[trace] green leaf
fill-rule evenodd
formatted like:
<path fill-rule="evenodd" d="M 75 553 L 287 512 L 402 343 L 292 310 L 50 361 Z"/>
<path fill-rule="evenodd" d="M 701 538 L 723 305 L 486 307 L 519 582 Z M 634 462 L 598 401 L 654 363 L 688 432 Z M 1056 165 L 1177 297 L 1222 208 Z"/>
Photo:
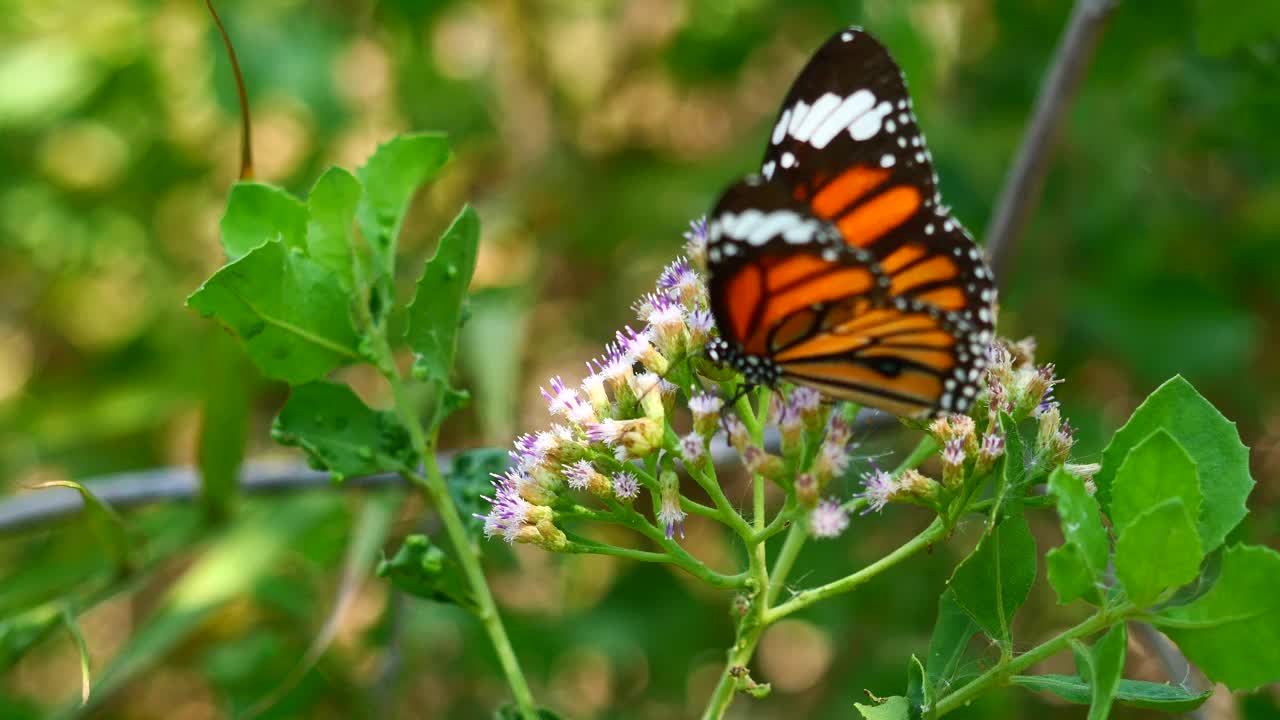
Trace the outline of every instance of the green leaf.
<path fill-rule="evenodd" d="M 294 388 L 273 426 L 273 436 L 280 444 L 302 447 L 317 468 L 329 470 L 341 478 L 385 472 L 396 472 L 416 469 L 419 460 L 412 446 L 409 434 L 394 413 L 369 409 L 348 386 L 326 382 L 314 382 Z"/>
<path fill-rule="evenodd" d="M 1079 676 L 1083 677 L 1091 690 L 1090 707 L 1087 720 L 1104 720 L 1108 717 L 1124 665 L 1127 637 L 1125 624 L 1121 622 L 1115 625 L 1089 648 L 1074 639 L 1071 644 Z"/>
<path fill-rule="evenodd" d="M 90 653 L 86 642 L 77 619 L 69 610 L 65 609 L 61 616 L 63 625 L 72 639 L 77 649 L 80 664 L 81 680 L 81 705 L 87 704 L 89 700 L 92 686 Z"/>
<path fill-rule="evenodd" d="M 102 501 L 90 490 L 79 482 L 68 480 L 54 480 L 32 486 L 33 490 L 59 487 L 72 489 L 78 492 L 84 504 L 84 516 L 90 528 L 107 549 L 108 553 L 121 569 L 132 572 L 136 565 L 135 550 L 129 529 L 122 518 L 116 510 Z"/>
<path fill-rule="evenodd" d="M 441 239 L 435 256 L 428 262 L 418 283 L 415 297 L 408 309 L 409 323 L 406 335 L 410 346 L 417 354 L 415 373 L 424 374 L 426 379 L 438 382 L 441 388 L 447 388 L 454 360 L 464 301 L 477 258 L 479 235 L 479 219 L 474 210 L 468 206 L 463 208 Z"/>
<path fill-rule="evenodd" d="M 341 507 L 342 499 L 328 493 L 313 493 L 246 510 L 238 515 L 236 523 L 218 536 L 171 587 L 154 612 L 131 631 L 127 643 L 99 674 L 94 693 L 87 705 L 91 708 L 103 704 L 125 685 L 152 667 L 201 628 L 217 610 L 250 589 L 290 553 L 295 552 L 299 537 L 305 532 L 332 521 Z"/>
<path fill-rule="evenodd" d="M 29 609 L 0 621 L 0 672 L 6 671 L 13 666 L 35 645 L 50 635 L 53 630 L 63 622 L 63 613 L 66 607 L 66 601 L 57 600 Z"/>
<path fill-rule="evenodd" d="M 299 200 L 280 188 L 255 182 L 241 181 L 232 187 L 220 226 L 222 243 L 228 259 L 234 260 L 269 242 L 279 242 L 291 247 L 304 248 L 307 222 L 307 209 Z"/>
<path fill-rule="evenodd" d="M 1102 470 L 1094 477 L 1098 487 L 1097 498 L 1104 511 L 1110 513 L 1114 482 L 1118 469 L 1130 450 L 1157 430 L 1163 429 L 1178 442 L 1197 466 L 1203 503 L 1197 522 L 1203 550 L 1208 552 L 1222 544 L 1227 533 L 1238 524 L 1247 512 L 1245 501 L 1254 483 L 1248 468 L 1248 450 L 1241 442 L 1234 423 L 1227 420 L 1182 377 L 1175 376 L 1152 393 L 1113 437 L 1103 454 Z"/>
<path fill-rule="evenodd" d="M 1049 477 L 1049 491 L 1055 498 L 1065 542 L 1063 547 L 1050 552 L 1047 558 L 1050 580 L 1061 603 L 1065 604 L 1079 597 L 1086 597 L 1096 604 L 1100 599 L 1097 588 L 1103 581 L 1110 553 L 1110 545 L 1097 503 L 1086 489 L 1082 479 L 1059 467 Z"/>
<path fill-rule="evenodd" d="M 353 235 L 354 219 L 357 205 L 362 193 L 361 185 L 352 174 L 339 167 L 330 167 L 318 180 L 308 197 L 309 221 L 306 228 L 306 244 L 309 256 L 318 264 L 332 272 L 339 280 L 343 288 L 349 290 L 354 288 L 354 266 L 357 250 Z"/>
<path fill-rule="evenodd" d="M 379 147 L 363 167 L 358 169 L 356 175 L 365 190 L 357 205 L 356 216 L 358 225 L 378 262 L 378 272 L 388 278 L 393 277 L 396 244 L 406 212 L 413 197 L 421 186 L 434 177 L 450 156 L 445 135 L 437 133 L 419 133 L 400 136 Z"/>
<path fill-rule="evenodd" d="M 517 706 L 513 703 L 509 703 L 499 708 L 494 715 L 495 720 L 524 720 Z M 561 720 L 560 716 L 550 710 L 544 708 L 537 709 L 537 720 Z"/>
<path fill-rule="evenodd" d="M 534 307 L 525 288 L 497 287 L 478 290 L 470 294 L 467 305 L 468 316 L 459 333 L 456 366 L 465 376 L 464 380 L 472 389 L 475 397 L 474 412 L 482 437 L 497 442 L 515 435 L 524 360 L 520 353 L 492 351 L 496 347 L 524 347 L 530 307 Z"/>
<path fill-rule="evenodd" d="M 1274 2 L 1251 2 L 1234 4 L 1228 12 L 1221 3 L 1210 0 L 1197 0 L 1196 32 L 1200 51 L 1207 55 L 1221 56 L 1244 47 L 1261 42 L 1280 33 L 1280 8 Z"/>
<path fill-rule="evenodd" d="M 405 538 L 403 545 L 391 559 L 385 559 L 379 563 L 376 572 L 378 576 L 387 579 L 400 590 L 414 596 L 434 601 L 456 604 L 473 612 L 477 612 L 479 607 L 473 597 L 469 586 L 456 562 L 437 547 L 424 535 L 412 535 Z"/>
<path fill-rule="evenodd" d="M 201 502 L 209 518 L 222 519 L 227 517 L 239 492 L 240 471 L 244 455 L 249 421 L 251 388 L 256 375 L 232 340 L 220 330 L 209 326 L 204 393 L 204 405 L 199 438 L 198 456 L 201 487 Z"/>
<path fill-rule="evenodd" d="M 1100 604 L 1102 597 L 1095 575 L 1086 564 L 1081 551 L 1077 545 L 1067 543 L 1049 551 L 1046 556 L 1047 577 L 1057 596 L 1059 604 L 1064 605 L 1081 598 L 1094 605 Z"/>
<path fill-rule="evenodd" d="M 1170 713 L 1188 712 L 1201 706 L 1212 694 L 1211 690 L 1196 694 L 1184 688 L 1167 684 L 1121 679 L 1117 685 L 1115 700 L 1126 705 Z M 1048 691 L 1069 702 L 1088 705 L 1092 699 L 1091 687 L 1077 676 L 1050 675 L 1015 676 L 1010 679 L 1015 684 L 1034 691 Z"/>
<path fill-rule="evenodd" d="M 855 708 L 865 720 L 909 720 L 910 716 L 909 711 L 910 704 L 907 698 L 900 696 L 893 696 L 885 699 L 879 704 L 870 705 L 855 703 Z"/>
<path fill-rule="evenodd" d="M 1203 557 L 1195 525 L 1182 500 L 1176 497 L 1168 499 L 1136 517 L 1120 534 L 1117 543 L 1115 562 L 1116 573 L 1131 602 L 1140 607 L 1147 607 L 1158 599 L 1165 590 L 1189 583 L 1197 577 Z"/>
<path fill-rule="evenodd" d="M 459 452 L 454 456 L 447 478 L 450 495 L 462 516 L 469 535 L 474 538 L 480 538 L 485 523 L 476 516 L 487 514 L 490 506 L 484 498 L 492 492 L 492 474 L 502 474 L 509 466 L 509 456 L 505 450 L 497 448 L 484 448 Z"/>
<path fill-rule="evenodd" d="M 909 715 L 912 720 L 919 720 L 932 717 L 935 698 L 935 691 L 921 662 L 916 656 L 912 655 L 908 668 L 908 681 L 907 698 L 909 702 Z"/>
<path fill-rule="evenodd" d="M 975 550 L 955 570 L 948 583 L 958 604 L 974 619 L 987 635 L 1007 649 L 1011 647 L 1010 625 L 1017 610 L 1026 599 L 1036 575 L 1036 546 L 1025 519 L 1021 514 L 1008 516 L 983 537 Z"/>
<path fill-rule="evenodd" d="M 932 688 L 949 687 L 950 681 L 954 678 L 971 639 L 981 628 L 957 602 L 952 591 L 948 590 L 943 592 L 939 599 L 937 618 L 930 641 L 927 668 L 927 682 Z"/>
<path fill-rule="evenodd" d="M 1200 516 L 1202 497 L 1196 464 L 1178 442 L 1164 429 L 1154 432 L 1131 449 L 1116 472 L 1112 493 L 1110 515 L 1118 531 L 1122 531 L 1138 516 L 1157 504 L 1169 498 L 1180 498 L 1186 511 L 1193 521 Z"/>
<path fill-rule="evenodd" d="M 298 251 L 292 251 L 279 243 L 272 242 L 257 248 L 221 269 L 187 299 L 188 306 L 205 316 L 214 318 L 237 335 L 252 360 L 266 376 L 296 385 L 319 379 L 341 364 L 359 360 L 356 333 L 351 324 L 348 297 L 334 275 Z"/>
<path fill-rule="evenodd" d="M 1167 609 L 1149 619 L 1174 641 L 1189 659 L 1213 681 L 1223 683 L 1233 689 L 1249 689 L 1280 680 L 1280 592 L 1276 591 L 1276 579 L 1280 577 L 1280 553 L 1268 547 L 1237 545 L 1227 548 L 1222 557 L 1222 566 L 1217 582 L 1205 594 L 1187 604 Z"/>

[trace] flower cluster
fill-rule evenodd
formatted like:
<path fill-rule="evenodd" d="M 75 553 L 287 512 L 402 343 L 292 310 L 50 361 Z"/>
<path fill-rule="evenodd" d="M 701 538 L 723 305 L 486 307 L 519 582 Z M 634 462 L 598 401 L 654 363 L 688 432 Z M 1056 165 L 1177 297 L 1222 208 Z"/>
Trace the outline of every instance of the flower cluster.
<path fill-rule="evenodd" d="M 486 535 L 561 551 L 570 541 L 556 523 L 561 516 L 592 516 L 580 503 L 589 497 L 613 516 L 640 520 L 633 505 L 643 489 L 651 495 L 653 520 L 669 540 L 682 535 L 687 512 L 699 506 L 682 496 L 676 461 L 700 483 L 716 482 L 709 462 L 710 440 L 722 430 L 750 474 L 773 481 L 787 490 L 812 537 L 835 538 L 849 526 L 849 509 L 861 503 L 869 513 L 896 502 L 921 504 L 944 513 L 956 498 L 971 498 L 979 483 L 992 474 L 1006 451 L 1005 421 L 1035 417 L 1039 425 L 1033 456 L 1021 460 L 1050 468 L 1065 464 L 1075 439 L 1052 394 L 1057 380 L 1053 365 L 1035 366 L 1033 341 L 997 341 L 991 348 L 984 386 L 970 415 L 953 414 L 935 419 L 925 428 L 937 444 L 941 473 L 936 480 L 913 468 L 890 474 L 874 464 L 862 476 L 864 489 L 847 503 L 830 496 L 830 487 L 851 470 L 854 447 L 851 414 L 836 410 L 811 388 L 788 387 L 760 400 L 759 417 L 743 411 L 741 394 L 726 400 L 742 383 L 718 374 L 719 384 L 697 374 L 696 362 L 715 329 L 704 278 L 707 224 L 698 220 L 686 234 L 688 254 L 663 269 L 654 288 L 633 304 L 638 323 L 620 330 L 601 356 L 587 363 L 587 377 L 576 387 L 555 376 L 541 391 L 554 422 L 551 429 L 517 438 L 509 471 L 495 478 L 490 511 L 483 516 Z M 672 421 L 678 403 L 692 418 L 689 432 L 676 431 Z M 778 447 L 765 449 L 764 423 L 776 424 Z M 1067 469 L 1089 480 L 1097 466 L 1070 465 Z"/>
<path fill-rule="evenodd" d="M 1066 463 L 1074 443 L 1074 431 L 1063 418 L 1053 394 L 1054 387 L 1061 382 L 1052 364 L 1037 366 L 1034 359 L 1036 343 L 1028 338 L 1017 342 L 999 340 L 990 347 L 983 391 L 970 415 L 953 414 L 935 418 L 926 428 L 939 446 L 938 457 L 942 469 L 940 482 L 914 470 L 907 470 L 896 476 L 873 466 L 873 470 L 863 474 L 864 490 L 859 496 L 866 502 L 867 512 L 880 510 L 891 502 L 917 503 L 941 510 L 947 501 L 970 492 L 993 471 L 1007 448 L 1001 416 L 1006 415 L 1015 422 L 1031 417 L 1038 423 L 1036 439 L 1028 457 L 1020 458 L 1027 466 L 1047 471 L 1060 465 L 1083 479 L 1092 493 L 1092 478 L 1100 466 Z"/>
<path fill-rule="evenodd" d="M 718 427 L 722 401 L 711 395 L 694 395 L 687 400 L 695 418 L 695 430 L 670 447 L 664 447 L 669 418 L 680 388 L 667 378 L 676 374 L 673 368 L 687 357 L 699 354 L 714 330 L 704 279 L 687 258 L 678 259 L 662 271 L 654 291 L 644 295 L 633 305 L 641 328 L 624 327 L 601 356 L 587 363 L 588 376 L 576 388 L 555 376 L 541 392 L 556 423 L 550 430 L 525 435 L 515 440 L 510 471 L 494 478 L 490 512 L 483 516 L 486 535 L 514 542 L 528 542 L 554 550 L 564 548 L 568 538 L 554 524 L 556 508 L 571 505 L 571 493 L 587 494 L 608 503 L 632 503 L 646 484 L 654 493 L 657 519 L 671 538 L 685 520 L 675 473 L 665 471 L 653 478 L 631 463 L 668 450 L 686 463 L 699 463 L 706 454 L 708 441 Z M 698 258 L 705 250 L 706 221 L 697 221 L 686 235 L 691 253 Z"/>

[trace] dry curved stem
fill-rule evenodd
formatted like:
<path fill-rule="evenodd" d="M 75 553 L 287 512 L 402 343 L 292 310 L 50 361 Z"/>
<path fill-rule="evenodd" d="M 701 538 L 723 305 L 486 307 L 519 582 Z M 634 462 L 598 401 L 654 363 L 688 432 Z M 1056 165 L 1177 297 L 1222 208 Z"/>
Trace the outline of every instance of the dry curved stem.
<path fill-rule="evenodd" d="M 1068 108 L 1075 97 L 1106 23 L 1119 0 L 1077 0 L 1051 65 L 1042 84 L 1033 109 L 1032 116 L 1013 165 L 1009 171 L 987 226 L 986 246 L 990 264 L 997 280 L 1003 285 L 1004 271 L 1038 201 L 1061 124 Z"/>
<path fill-rule="evenodd" d="M 241 162 L 239 178 L 243 180 L 251 180 L 254 175 L 251 141 L 251 119 L 246 87 L 236 53 L 230 37 L 212 3 L 212 0 L 206 0 L 206 6 L 218 30 L 228 55 L 236 84 L 241 116 Z"/>

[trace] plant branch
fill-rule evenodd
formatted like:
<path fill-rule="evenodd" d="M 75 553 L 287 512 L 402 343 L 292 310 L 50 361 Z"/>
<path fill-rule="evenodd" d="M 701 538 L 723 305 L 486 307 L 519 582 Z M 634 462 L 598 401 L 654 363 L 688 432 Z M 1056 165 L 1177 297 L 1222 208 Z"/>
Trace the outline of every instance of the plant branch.
<path fill-rule="evenodd" d="M 768 611 L 767 622 L 773 622 L 822 600 L 854 589 L 887 570 L 925 549 L 945 535 L 947 531 L 945 524 L 939 519 L 935 519 L 926 529 L 889 554 L 860 570 L 850 575 L 822 586 L 801 591 L 789 600 Z"/>
<path fill-rule="evenodd" d="M 1008 173 L 987 226 L 986 249 L 995 277 L 1002 284 L 1008 262 L 1040 195 L 1053 147 L 1068 107 L 1074 98 L 1091 60 L 1107 19 L 1119 0 L 1076 0 L 1068 23 L 1033 108 L 1032 116 L 1013 165 Z"/>
<path fill-rule="evenodd" d="M 989 690 L 1006 684 L 1010 677 L 1067 648 L 1070 641 L 1093 634 L 1117 622 L 1121 622 L 1134 610 L 1133 606 L 1126 604 L 1111 611 L 1101 610 L 1082 622 L 1027 652 L 1012 658 L 1002 660 L 983 674 L 939 700 L 935 706 L 935 717 L 940 717 L 965 705 Z"/>

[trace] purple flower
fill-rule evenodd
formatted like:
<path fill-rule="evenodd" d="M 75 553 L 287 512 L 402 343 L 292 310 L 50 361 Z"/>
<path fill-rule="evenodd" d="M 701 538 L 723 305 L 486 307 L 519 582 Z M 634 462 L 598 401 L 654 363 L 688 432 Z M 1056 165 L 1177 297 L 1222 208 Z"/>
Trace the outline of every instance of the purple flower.
<path fill-rule="evenodd" d="M 980 452 L 980 459 L 990 462 L 993 461 L 1003 455 L 1005 448 L 1005 439 L 1003 435 L 994 431 L 988 433 L 984 436 Z"/>
<path fill-rule="evenodd" d="M 839 536 L 848 528 L 850 521 L 847 512 L 840 503 L 833 499 L 829 498 L 820 502 L 809 514 L 809 532 L 817 539 L 831 539 Z"/>
<path fill-rule="evenodd" d="M 626 422 L 607 419 L 597 423 L 590 424 L 585 427 L 586 436 L 589 441 L 612 445 L 616 443 L 626 429 Z"/>
<path fill-rule="evenodd" d="M 704 455 L 705 443 L 703 437 L 694 432 L 686 435 L 680 438 L 679 445 L 681 456 L 685 465 L 696 465 L 700 463 Z"/>
<path fill-rule="evenodd" d="M 688 313 L 685 320 L 692 344 L 698 346 L 705 344 L 715 326 L 713 317 L 710 311 L 704 308 L 698 308 Z"/>
<path fill-rule="evenodd" d="M 665 535 L 667 539 L 673 539 L 677 530 L 682 540 L 684 537 L 683 524 L 688 514 L 680 509 L 678 494 L 669 495 L 664 492 L 657 516 L 659 523 L 665 527 Z"/>
<path fill-rule="evenodd" d="M 504 475 L 493 475 L 495 492 L 493 496 L 484 498 L 492 505 L 489 514 L 476 516 L 484 521 L 484 532 L 487 537 L 502 536 L 506 542 L 513 543 L 524 524 L 528 514 L 532 506 L 520 496 L 520 485 L 527 479 L 517 471 L 509 471 Z"/>
<path fill-rule="evenodd" d="M 706 216 L 702 216 L 690 222 L 690 227 L 683 235 L 686 241 L 685 253 L 700 267 L 705 267 L 705 261 L 708 232 Z"/>
<path fill-rule="evenodd" d="M 586 490 L 594 478 L 599 474 L 589 460 L 581 460 L 570 465 L 565 466 L 563 470 L 565 476 L 568 482 L 569 487 L 578 490 Z"/>
<path fill-rule="evenodd" d="M 650 334 L 651 330 L 647 328 L 639 332 L 633 330 L 630 326 L 626 326 L 623 331 L 617 333 L 618 344 L 625 356 L 632 362 L 638 362 L 651 371 L 660 375 L 664 374 L 669 366 L 669 362 L 654 346 L 651 341 Z"/>
<path fill-rule="evenodd" d="M 952 466 L 962 466 L 965 460 L 964 440 L 961 438 L 955 438 L 950 440 L 946 441 L 942 454 L 942 458 L 945 465 Z"/>
<path fill-rule="evenodd" d="M 873 472 L 863 473 L 864 492 L 854 496 L 868 500 L 868 508 L 862 513 L 879 512 L 894 498 L 898 490 L 898 486 L 893 477 L 873 464 Z"/>
<path fill-rule="evenodd" d="M 634 474 L 625 470 L 614 473 L 612 486 L 614 495 L 619 499 L 624 500 L 633 500 L 639 495 L 639 484 Z"/>

